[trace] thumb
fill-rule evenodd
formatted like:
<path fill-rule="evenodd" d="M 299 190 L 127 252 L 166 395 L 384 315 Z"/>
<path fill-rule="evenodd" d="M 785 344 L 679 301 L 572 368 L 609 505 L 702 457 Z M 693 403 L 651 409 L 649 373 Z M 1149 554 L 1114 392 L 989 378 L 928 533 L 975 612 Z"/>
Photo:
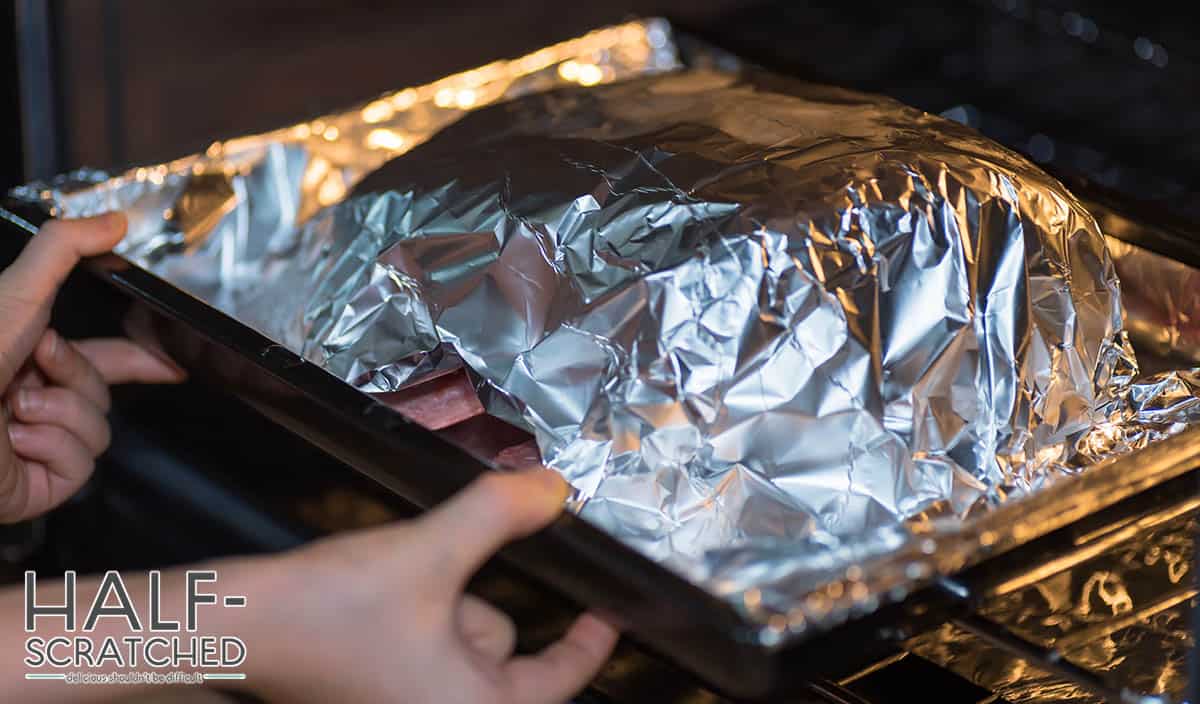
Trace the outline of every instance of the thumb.
<path fill-rule="evenodd" d="M 126 228 L 126 217 L 118 211 L 82 219 L 50 220 L 45 223 L 13 264 L 0 275 L 0 293 L 7 297 L 13 295 L 36 304 L 44 304 L 52 300 L 58 288 L 81 258 L 106 253 L 122 239 Z"/>
<path fill-rule="evenodd" d="M 82 257 L 97 255 L 108 251 L 120 241 L 126 229 L 126 220 L 123 214 L 114 212 L 83 219 L 47 221 L 24 249 L 15 262 L 0 274 L 0 314 L 3 318 L 4 333 L 0 341 L 0 384 L 6 386 L 32 351 L 46 323 L 46 316 L 57 291 L 73 268 Z"/>
<path fill-rule="evenodd" d="M 568 483 L 553 470 L 540 468 L 516 472 L 488 471 L 446 502 L 418 519 L 416 525 L 422 542 L 444 548 L 430 551 L 428 556 L 439 564 L 429 566 L 450 580 L 452 584 L 430 584 L 455 595 L 491 555 L 512 540 L 528 535 L 547 525 L 561 512 L 570 492 Z"/>

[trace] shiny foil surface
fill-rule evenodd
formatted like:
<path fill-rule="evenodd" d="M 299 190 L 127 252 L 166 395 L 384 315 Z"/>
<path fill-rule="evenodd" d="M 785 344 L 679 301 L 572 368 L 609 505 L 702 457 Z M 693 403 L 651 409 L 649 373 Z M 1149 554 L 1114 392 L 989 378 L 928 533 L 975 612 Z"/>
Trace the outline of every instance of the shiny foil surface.
<path fill-rule="evenodd" d="M 1067 659 L 1133 691 L 1164 694 L 1179 702 L 1187 693 L 1188 653 L 1195 645 L 1189 618 L 1197 596 L 1193 566 L 1195 536 L 1200 529 L 1199 501 L 1189 498 L 1082 542 L 1075 551 L 1060 555 L 1047 575 L 1019 576 L 999 588 L 1000 594 L 987 602 L 981 613 L 1035 643 L 1059 649 Z M 984 642 L 950 623 L 907 642 L 907 650 L 946 667 L 1014 704 L 1029 702 L 1071 702 L 1100 704 L 1096 696 Z"/>
<path fill-rule="evenodd" d="M 70 217 L 119 208 L 132 215 L 123 255 L 296 351 L 367 393 L 392 391 L 441 369 L 465 364 L 488 411 L 534 433 L 543 459 L 577 488 L 572 507 L 592 522 L 738 605 L 761 623 L 767 644 L 903 596 L 934 574 L 951 571 L 1128 492 L 1154 472 L 1182 471 L 1172 456 L 1119 472 L 1109 463 L 1067 493 L 1058 481 L 1106 458 L 1169 441 L 1192 418 L 1197 380 L 1189 371 L 1141 380 L 1123 325 L 1119 277 L 1096 220 L 1062 186 L 1022 158 L 960 125 L 875 97 L 726 66 L 682 70 L 666 23 L 654 20 L 623 25 L 276 132 L 217 143 L 206 153 L 116 176 L 84 171 L 16 192 Z M 1044 517 L 1036 526 L 1012 519 L 1015 504 L 1027 515 Z"/>

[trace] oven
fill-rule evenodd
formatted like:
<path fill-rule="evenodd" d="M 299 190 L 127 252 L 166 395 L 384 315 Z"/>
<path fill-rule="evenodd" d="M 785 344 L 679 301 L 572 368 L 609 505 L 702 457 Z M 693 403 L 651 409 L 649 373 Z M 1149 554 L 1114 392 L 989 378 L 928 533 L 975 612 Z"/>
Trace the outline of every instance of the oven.
<path fill-rule="evenodd" d="M 8 114 L 6 187 L 84 165 L 111 168 L 159 161 L 202 149 L 213 139 L 262 130 L 567 38 L 632 15 L 664 14 L 688 37 L 796 77 L 884 94 L 966 124 L 1032 159 L 1063 181 L 1094 210 L 1106 232 L 1182 264 L 1200 267 L 1200 180 L 1200 99 L 1183 87 L 1200 85 L 1200 52 L 1184 10 L 1152 3 L 1122 9 L 1104 4 L 1003 0 L 940 4 L 727 2 L 618 4 L 559 12 L 550 4 L 524 1 L 501 9 L 470 1 L 435 8 L 365 1 L 191 5 L 125 0 L 95 2 L 17 0 L 11 13 L 14 110 Z M 808 644 L 748 655 L 715 636 L 736 628 L 695 594 L 680 592 L 673 630 L 628 638 L 580 702 L 733 702 L 743 695 L 795 702 L 1082 702 L 1161 693 L 1164 702 L 1190 699 L 1195 601 L 1194 543 L 1200 504 L 1186 435 L 1172 444 L 1178 470 L 1012 550 Z M 180 389 L 121 389 L 113 410 L 114 443 L 85 492 L 45 519 L 5 530 L 3 555 L 13 577 L 23 569 L 88 571 L 180 563 L 231 553 L 282 550 L 320 535 L 411 515 L 454 487 L 416 487 L 363 469 L 372 463 L 352 451 L 366 442 L 355 423 L 333 428 L 286 394 L 229 393 L 201 378 Z M 651 571 L 611 584 L 570 560 L 573 534 L 563 528 L 560 539 L 487 566 L 472 587 L 515 617 L 522 648 L 535 648 L 559 634 L 583 598 L 610 599 L 635 613 L 661 585 Z M 255 357 L 270 344 L 133 274 L 111 272 L 124 294 L 99 276 L 77 275 L 55 308 L 61 329 L 79 335 L 116 330 L 127 292 L 157 298 L 179 319 L 217 335 L 235 360 Z M 282 351 L 247 372 L 297 385 L 319 384 Z M 408 460 L 460 458 L 416 430 L 407 439 Z M 330 388 L 324 398 L 346 417 L 358 413 L 353 400 Z M 737 681 L 759 673 L 767 683 L 760 692 L 738 691 Z M 714 674 L 713 662 L 744 656 L 753 663 Z M 564 565 L 590 578 L 595 594 L 562 574 Z M 376 431 L 394 432 L 389 418 L 376 418 Z M 339 66 L 361 66 L 348 81 Z"/>

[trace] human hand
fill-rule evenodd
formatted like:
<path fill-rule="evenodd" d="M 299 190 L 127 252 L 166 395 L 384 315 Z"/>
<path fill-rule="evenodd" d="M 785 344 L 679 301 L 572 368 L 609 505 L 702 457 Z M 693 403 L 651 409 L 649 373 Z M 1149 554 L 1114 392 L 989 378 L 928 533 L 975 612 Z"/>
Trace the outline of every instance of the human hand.
<path fill-rule="evenodd" d="M 593 614 L 582 614 L 563 638 L 535 656 L 514 656 L 515 626 L 505 614 L 463 590 L 470 577 L 499 548 L 548 524 L 562 510 L 567 484 L 554 472 L 543 469 L 514 473 L 488 473 L 440 507 L 418 519 L 327 539 L 286 555 L 258 569 L 273 574 L 270 604 L 250 604 L 251 609 L 275 609 L 269 635 L 250 640 L 247 667 L 261 666 L 246 682 L 271 702 L 404 702 L 408 704 L 558 704 L 582 689 L 604 663 L 616 643 L 617 631 Z"/>
<path fill-rule="evenodd" d="M 70 343 L 48 327 L 51 307 L 58 289 L 80 258 L 108 252 L 123 236 L 127 222 L 119 212 L 78 220 L 54 220 L 47 222 L 10 267 L 0 273 L 0 387 L 4 397 L 4 414 L 0 418 L 0 523 L 11 523 L 34 517 L 60 504 L 80 488 L 93 471 L 94 459 L 108 447 L 110 430 L 106 417 L 110 402 L 108 385 L 130 382 L 161 383 L 181 381 L 184 375 L 181 369 L 124 339 L 98 339 Z"/>

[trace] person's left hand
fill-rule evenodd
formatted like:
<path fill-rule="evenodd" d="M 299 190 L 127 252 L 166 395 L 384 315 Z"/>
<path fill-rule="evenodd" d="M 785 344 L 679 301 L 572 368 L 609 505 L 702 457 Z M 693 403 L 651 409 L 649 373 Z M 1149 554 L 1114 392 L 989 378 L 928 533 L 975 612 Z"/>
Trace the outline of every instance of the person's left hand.
<path fill-rule="evenodd" d="M 119 212 L 101 216 L 76 220 L 53 220 L 46 223 L 9 268 L 0 273 L 0 387 L 4 400 L 4 413 L 0 420 L 0 523 L 11 523 L 34 517 L 62 503 L 80 488 L 92 472 L 95 459 L 109 444 L 109 385 L 130 382 L 165 383 L 182 381 L 184 373 L 180 368 L 125 339 L 96 339 L 70 343 L 48 327 L 51 306 L 63 281 L 81 258 L 106 253 L 121 240 L 127 223 Z"/>

